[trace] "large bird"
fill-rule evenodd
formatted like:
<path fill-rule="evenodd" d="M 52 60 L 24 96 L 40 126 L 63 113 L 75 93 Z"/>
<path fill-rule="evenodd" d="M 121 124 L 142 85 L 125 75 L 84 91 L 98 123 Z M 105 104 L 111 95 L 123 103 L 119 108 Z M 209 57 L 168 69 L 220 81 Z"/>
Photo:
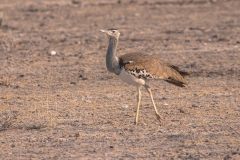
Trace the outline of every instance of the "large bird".
<path fill-rule="evenodd" d="M 137 103 L 137 107 L 135 121 L 136 125 L 138 122 L 139 113 L 141 98 L 141 87 L 145 87 L 149 94 L 151 98 L 156 115 L 159 120 L 161 119 L 158 111 L 154 101 L 150 86 L 148 84 L 148 80 L 153 79 L 164 80 L 170 83 L 180 87 L 184 87 L 187 83 L 183 76 L 186 72 L 181 71 L 175 66 L 165 62 L 161 60 L 155 55 L 148 55 L 140 53 L 125 54 L 121 56 L 117 56 L 116 52 L 120 33 L 117 29 L 110 29 L 106 30 L 102 30 L 100 31 L 107 34 L 109 40 L 106 57 L 106 66 L 108 71 L 113 73 L 117 75 L 121 79 L 128 84 L 136 86 L 138 91 Z"/>

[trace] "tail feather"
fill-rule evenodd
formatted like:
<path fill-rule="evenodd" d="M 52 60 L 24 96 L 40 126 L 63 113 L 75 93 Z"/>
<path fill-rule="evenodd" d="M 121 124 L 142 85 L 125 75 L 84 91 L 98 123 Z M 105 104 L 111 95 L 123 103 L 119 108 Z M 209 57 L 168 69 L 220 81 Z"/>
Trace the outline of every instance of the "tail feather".
<path fill-rule="evenodd" d="M 185 87 L 187 85 L 187 81 L 184 78 L 185 75 L 189 75 L 188 73 L 180 70 L 179 69 L 178 67 L 170 65 L 172 66 L 170 66 L 172 71 L 171 73 L 173 73 L 167 78 L 164 80 L 167 81 L 169 83 L 173 84 L 180 87 Z"/>
<path fill-rule="evenodd" d="M 171 68 L 172 68 L 182 75 L 184 77 L 190 75 L 188 72 L 180 70 L 179 67 L 172 65 L 171 64 Z"/>
<path fill-rule="evenodd" d="M 169 83 L 173 84 L 180 87 L 185 87 L 186 85 L 186 83 L 184 82 L 173 79 L 171 77 L 165 80 L 165 81 Z"/>

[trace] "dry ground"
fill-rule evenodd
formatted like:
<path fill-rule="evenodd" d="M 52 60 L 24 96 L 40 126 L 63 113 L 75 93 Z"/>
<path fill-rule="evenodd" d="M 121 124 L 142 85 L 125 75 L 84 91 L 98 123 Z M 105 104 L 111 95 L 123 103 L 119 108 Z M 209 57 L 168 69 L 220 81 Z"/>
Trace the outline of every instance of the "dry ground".
<path fill-rule="evenodd" d="M 0 0 L 0 120 L 0 159 L 139 159 L 240 159 L 240 52 L 240 1 L 236 0 L 111 0 L 91 0 L 87 1 L 75 0 L 50 0 L 46 1 L 30 0 L 19 1 L 13 0 Z M 163 118 L 161 124 L 156 120 L 150 98 L 144 93 L 139 126 L 134 126 L 134 118 L 136 106 L 136 88 L 124 84 L 115 76 L 107 72 L 105 66 L 105 56 L 107 39 L 99 30 L 113 27 L 119 28 L 122 33 L 118 50 L 119 54 L 140 51 L 149 54 L 158 54 L 160 58 L 164 59 L 191 73 L 188 78 L 189 86 L 185 88 L 179 88 L 161 81 L 152 81 L 152 87 L 157 105 Z M 51 51 L 56 51 L 57 55 L 50 55 Z"/>

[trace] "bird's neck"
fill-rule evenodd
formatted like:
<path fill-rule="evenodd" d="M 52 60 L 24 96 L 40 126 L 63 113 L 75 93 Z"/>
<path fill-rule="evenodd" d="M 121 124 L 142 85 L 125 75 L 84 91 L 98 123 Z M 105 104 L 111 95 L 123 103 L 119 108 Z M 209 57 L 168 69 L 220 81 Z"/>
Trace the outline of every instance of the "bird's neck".
<path fill-rule="evenodd" d="M 107 51 L 106 60 L 106 64 L 108 71 L 112 72 L 118 75 L 119 73 L 120 75 L 121 69 L 119 64 L 119 60 L 117 56 L 116 57 L 116 52 L 118 41 L 118 39 L 114 37 L 110 37 L 109 39 L 109 43 Z"/>

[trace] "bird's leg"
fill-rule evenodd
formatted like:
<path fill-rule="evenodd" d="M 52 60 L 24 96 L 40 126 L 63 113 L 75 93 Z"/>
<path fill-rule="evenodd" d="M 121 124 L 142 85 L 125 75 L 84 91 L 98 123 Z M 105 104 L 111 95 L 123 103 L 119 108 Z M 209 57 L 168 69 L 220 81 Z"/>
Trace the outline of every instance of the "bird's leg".
<path fill-rule="evenodd" d="M 160 115 L 155 104 L 151 90 L 151 88 L 147 85 L 145 85 L 145 87 L 149 94 L 151 98 L 151 100 L 153 104 L 158 121 L 159 120 L 161 119 Z"/>
<path fill-rule="evenodd" d="M 138 100 L 137 105 L 137 109 L 136 113 L 135 124 L 139 123 L 138 122 L 139 113 L 141 98 L 141 87 L 136 88 L 138 89 L 137 102 Z"/>

